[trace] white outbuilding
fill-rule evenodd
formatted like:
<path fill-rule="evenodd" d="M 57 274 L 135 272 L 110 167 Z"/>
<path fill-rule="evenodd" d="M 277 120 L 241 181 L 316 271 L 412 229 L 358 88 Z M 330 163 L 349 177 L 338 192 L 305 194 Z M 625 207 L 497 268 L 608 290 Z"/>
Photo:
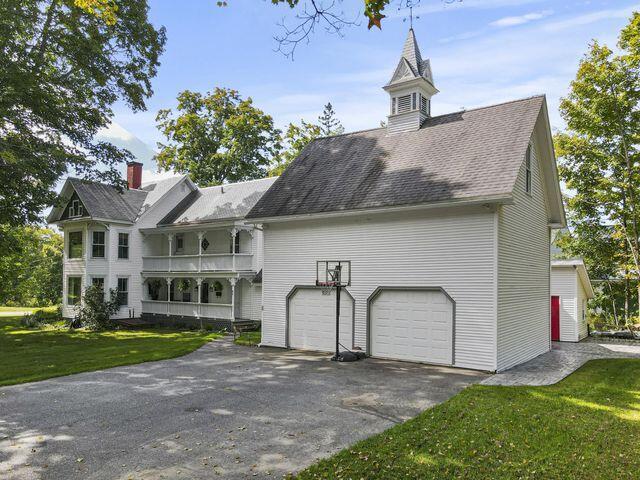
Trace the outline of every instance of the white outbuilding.
<path fill-rule="evenodd" d="M 587 301 L 595 296 L 583 259 L 570 259 L 568 260 L 552 260 L 551 265 L 551 336 L 553 341 L 564 341 L 577 342 L 588 336 L 587 319 Z"/>

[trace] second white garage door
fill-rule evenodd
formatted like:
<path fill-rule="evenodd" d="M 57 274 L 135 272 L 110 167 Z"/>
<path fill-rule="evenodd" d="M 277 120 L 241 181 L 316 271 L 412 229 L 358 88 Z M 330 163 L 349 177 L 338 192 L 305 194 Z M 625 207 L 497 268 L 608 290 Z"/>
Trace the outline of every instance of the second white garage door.
<path fill-rule="evenodd" d="M 370 306 L 370 339 L 371 355 L 376 357 L 430 363 L 453 364 L 453 305 L 448 296 L 439 290 L 408 290 L 390 289 L 380 291 L 373 299 Z"/>
<path fill-rule="evenodd" d="M 293 348 L 331 352 L 335 350 L 335 332 L 336 294 L 334 290 L 330 295 L 323 295 L 321 289 L 315 288 L 303 288 L 295 291 L 289 299 L 289 346 Z M 343 290 L 341 294 L 340 333 L 340 342 L 348 349 L 352 349 L 353 313 L 353 299 Z"/>

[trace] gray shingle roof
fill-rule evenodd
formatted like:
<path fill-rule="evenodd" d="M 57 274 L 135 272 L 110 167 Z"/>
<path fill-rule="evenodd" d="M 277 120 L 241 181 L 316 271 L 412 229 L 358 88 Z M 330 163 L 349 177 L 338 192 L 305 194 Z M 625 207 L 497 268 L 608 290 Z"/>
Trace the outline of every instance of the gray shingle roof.
<path fill-rule="evenodd" d="M 543 95 L 497 105 L 428 118 L 418 131 L 390 134 L 383 128 L 318 139 L 308 145 L 248 214 L 247 218 L 275 217 L 468 199 L 479 197 L 511 194 L 537 119 L 545 100 Z"/>
<path fill-rule="evenodd" d="M 148 192 L 141 190 L 125 190 L 121 193 L 114 187 L 96 182 L 88 181 L 74 178 L 70 178 L 69 181 L 77 193 L 90 215 L 95 218 L 133 222 L 136 218 L 144 201 L 147 196 Z"/>
<path fill-rule="evenodd" d="M 226 219 L 241 218 L 245 216 L 268 189 L 276 181 L 277 177 L 271 177 L 262 179 L 233 184 L 229 184 L 203 188 L 193 192 L 160 222 L 158 225 L 194 223 L 202 223 Z"/>

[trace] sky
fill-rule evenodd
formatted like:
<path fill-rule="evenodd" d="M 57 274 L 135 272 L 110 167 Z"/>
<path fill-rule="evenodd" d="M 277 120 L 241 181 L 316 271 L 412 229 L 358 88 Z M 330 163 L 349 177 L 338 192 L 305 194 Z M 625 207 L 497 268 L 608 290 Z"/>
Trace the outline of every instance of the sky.
<path fill-rule="evenodd" d="M 344 30 L 342 36 L 326 33 L 320 27 L 307 44 L 299 45 L 292 60 L 276 51 L 277 44 L 273 37 L 282 32 L 279 23 L 295 24 L 295 12 L 284 6 L 274 6 L 267 0 L 230 0 L 228 7 L 217 7 L 215 0 L 150 0 L 150 18 L 153 24 L 167 28 L 167 44 L 157 76 L 153 80 L 154 95 L 147 101 L 148 111 L 133 113 L 123 104 L 115 104 L 113 125 L 99 134 L 101 138 L 130 149 L 144 165 L 143 182 L 167 176 L 158 172 L 152 157 L 162 136 L 156 128 L 155 116 L 159 109 L 175 107 L 178 92 L 187 89 L 204 93 L 218 87 L 234 88 L 244 97 L 251 97 L 256 106 L 272 116 L 278 127 L 285 127 L 289 122 L 314 121 L 330 101 L 347 132 L 377 127 L 388 113 L 388 97 L 381 87 L 389 80 L 397 64 L 409 27 L 408 12 L 400 11 L 393 4 L 388 9 L 381 29 L 368 30 L 362 12 L 364 0 L 345 0 L 339 5 L 347 17 L 359 20 L 360 24 Z M 414 11 L 413 27 L 423 58 L 430 58 L 435 83 L 440 92 L 432 100 L 432 114 L 436 115 L 541 94 L 547 94 L 552 130 L 561 129 L 563 124 L 558 112 L 559 99 L 566 94 L 579 62 L 593 38 L 614 48 L 618 34 L 634 10 L 640 10 L 640 1 L 612 0 L 424 0 Z"/>

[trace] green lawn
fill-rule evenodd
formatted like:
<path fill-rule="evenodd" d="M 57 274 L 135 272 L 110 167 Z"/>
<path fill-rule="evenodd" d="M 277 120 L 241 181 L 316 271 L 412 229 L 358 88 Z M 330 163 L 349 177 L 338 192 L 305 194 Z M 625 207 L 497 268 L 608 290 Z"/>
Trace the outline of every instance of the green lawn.
<path fill-rule="evenodd" d="M 21 315 L 25 313 L 32 313 L 38 310 L 55 311 L 57 307 L 56 306 L 48 307 L 12 307 L 0 306 L 0 316 L 8 316 Z"/>
<path fill-rule="evenodd" d="M 640 359 L 594 360 L 558 384 L 546 387 L 506 387 L 472 386 L 443 404 L 424 412 L 415 418 L 359 443 L 303 471 L 297 478 L 374 479 L 638 479 L 640 470 Z"/>
<path fill-rule="evenodd" d="M 81 372 L 176 357 L 191 352 L 220 335 L 216 333 L 186 332 L 157 329 L 96 332 L 26 329 L 20 326 L 20 316 L 0 317 L 0 386 L 34 381 Z"/>
<path fill-rule="evenodd" d="M 244 332 L 239 335 L 233 342 L 238 345 L 249 346 L 254 346 L 258 345 L 261 341 L 261 331 L 253 331 L 249 332 Z"/>

